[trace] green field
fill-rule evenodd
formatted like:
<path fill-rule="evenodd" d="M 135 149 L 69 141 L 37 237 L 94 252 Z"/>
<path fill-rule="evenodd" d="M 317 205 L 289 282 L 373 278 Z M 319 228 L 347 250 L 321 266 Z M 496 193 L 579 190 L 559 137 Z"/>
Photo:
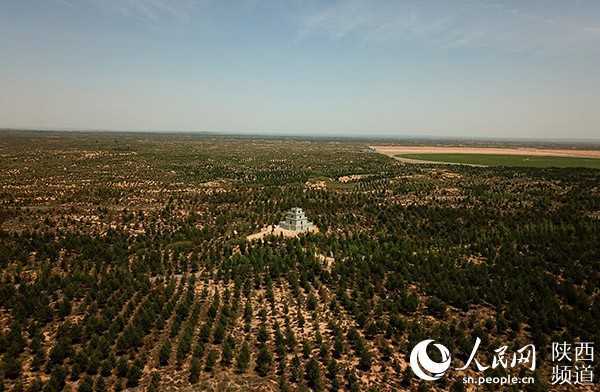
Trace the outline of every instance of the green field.
<path fill-rule="evenodd" d="M 419 160 L 439 162 L 493 166 L 533 167 L 574 167 L 582 167 L 600 169 L 600 159 L 588 158 L 566 157 L 542 156 L 528 156 L 510 155 L 454 153 L 447 154 L 429 153 L 421 154 L 403 154 L 395 155 L 398 157 Z"/>

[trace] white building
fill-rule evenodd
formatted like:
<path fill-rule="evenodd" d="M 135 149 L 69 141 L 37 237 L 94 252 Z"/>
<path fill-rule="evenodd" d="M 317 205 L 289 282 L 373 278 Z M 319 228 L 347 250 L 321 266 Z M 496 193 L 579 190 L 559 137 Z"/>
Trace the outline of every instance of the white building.
<path fill-rule="evenodd" d="M 307 219 L 302 209 L 297 207 L 295 207 L 286 212 L 285 219 L 280 222 L 279 225 L 281 228 L 292 231 L 303 231 L 311 229 L 314 227 L 314 224 Z"/>

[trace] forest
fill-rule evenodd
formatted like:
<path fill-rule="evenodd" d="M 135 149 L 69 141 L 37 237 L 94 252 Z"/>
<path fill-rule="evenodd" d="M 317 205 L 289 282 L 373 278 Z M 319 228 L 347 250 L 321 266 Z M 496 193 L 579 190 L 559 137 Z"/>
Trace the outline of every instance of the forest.
<path fill-rule="evenodd" d="M 465 391 L 461 375 L 456 373 L 433 383 L 420 381 L 407 364 L 412 346 L 428 337 L 442 342 L 453 354 L 453 365 L 463 366 L 478 336 L 482 339 L 483 354 L 508 343 L 511 350 L 533 343 L 539 351 L 534 384 L 505 390 L 547 391 L 550 387 L 550 346 L 552 342 L 600 342 L 600 170 L 580 168 L 490 167 L 404 163 L 373 152 L 365 141 L 196 135 L 30 132 L 2 131 L 0 149 L 0 391 L 192 391 L 196 390 L 329 391 Z M 274 235 L 250 242 L 245 237 L 281 220 L 290 207 L 301 207 L 320 231 L 291 238 Z M 503 369 L 488 369 L 485 374 L 502 374 Z M 600 374 L 597 359 L 593 373 Z"/>

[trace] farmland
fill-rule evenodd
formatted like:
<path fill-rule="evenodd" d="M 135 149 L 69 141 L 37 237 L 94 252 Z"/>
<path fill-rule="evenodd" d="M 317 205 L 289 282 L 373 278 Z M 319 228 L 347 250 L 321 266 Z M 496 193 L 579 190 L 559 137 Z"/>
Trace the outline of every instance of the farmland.
<path fill-rule="evenodd" d="M 509 145 L 441 145 L 437 144 L 427 145 L 407 145 L 397 144 L 371 145 L 370 148 L 374 151 L 407 163 L 420 164 L 456 164 L 474 166 L 498 166 L 521 167 L 556 167 L 575 168 L 579 167 L 600 168 L 600 148 L 591 149 L 580 146 L 570 146 L 566 148 L 562 145 L 558 145 L 539 147 L 524 143 Z"/>
<path fill-rule="evenodd" d="M 396 157 L 420 161 L 475 165 L 494 166 L 531 167 L 536 167 L 540 168 L 549 167 L 575 168 L 582 167 L 600 169 L 600 158 L 594 158 L 551 156 L 513 155 L 483 154 L 447 154 L 426 153 L 422 154 L 402 154 L 396 155 Z"/>
<path fill-rule="evenodd" d="M 461 366 L 468 357 L 476 337 L 482 338 L 482 362 L 492 363 L 486 353 L 506 343 L 512 350 L 533 342 L 540 351 L 534 384 L 524 390 L 548 391 L 551 374 L 549 355 L 551 341 L 600 341 L 600 171 L 584 168 L 482 167 L 411 164 L 374 152 L 365 141 L 176 134 L 80 133 L 3 131 L 0 140 L 0 373 L 0 386 L 5 390 L 82 391 L 309 390 L 328 391 L 465 390 L 457 373 L 429 385 L 415 377 L 407 364 L 412 346 L 428 337 L 443 342 L 453 354 L 453 366 Z M 294 237 L 256 234 L 281 220 L 287 208 L 300 206 L 319 230 Z M 504 374 L 505 370 L 489 368 L 485 375 Z"/>

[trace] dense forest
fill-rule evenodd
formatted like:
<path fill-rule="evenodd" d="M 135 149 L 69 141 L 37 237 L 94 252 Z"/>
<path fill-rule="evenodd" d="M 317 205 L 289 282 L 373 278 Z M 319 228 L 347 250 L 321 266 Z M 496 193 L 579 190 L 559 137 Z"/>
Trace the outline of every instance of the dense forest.
<path fill-rule="evenodd" d="M 243 390 L 319 391 L 466 390 L 456 374 L 433 383 L 421 382 L 406 365 L 411 348 L 427 337 L 442 342 L 452 353 L 455 366 L 464 364 L 477 337 L 482 338 L 483 355 L 507 343 L 513 349 L 532 343 L 539 349 L 535 384 L 513 390 L 549 390 L 550 342 L 600 341 L 600 170 L 479 167 L 403 163 L 373 152 L 363 141 L 241 138 L 196 135 L 4 133 L 0 139 L 0 369 L 0 391 Z M 300 206 L 320 231 L 291 238 L 274 235 L 250 242 L 245 237 L 279 221 L 290 207 Z M 503 369 L 489 369 L 486 374 L 501 374 Z"/>

